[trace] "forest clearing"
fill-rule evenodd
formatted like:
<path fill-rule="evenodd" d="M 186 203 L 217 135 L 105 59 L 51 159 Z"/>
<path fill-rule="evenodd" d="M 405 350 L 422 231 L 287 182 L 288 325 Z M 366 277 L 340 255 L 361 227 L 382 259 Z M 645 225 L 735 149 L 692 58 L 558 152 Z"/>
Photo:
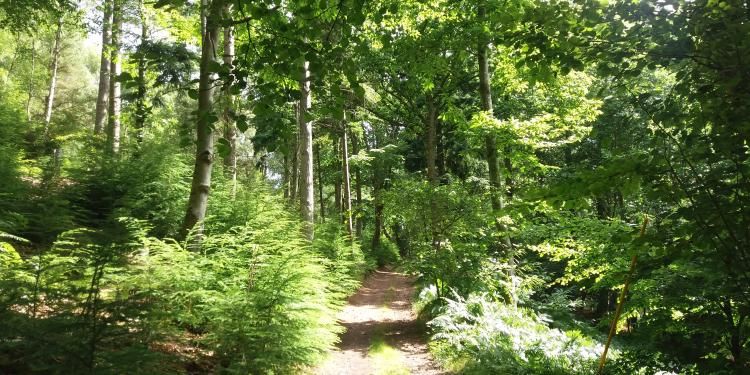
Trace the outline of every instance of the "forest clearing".
<path fill-rule="evenodd" d="M 0 374 L 188 374 L 443 375 L 452 374 L 585 375 L 750 374 L 750 67 L 750 0 L 0 0 Z"/>

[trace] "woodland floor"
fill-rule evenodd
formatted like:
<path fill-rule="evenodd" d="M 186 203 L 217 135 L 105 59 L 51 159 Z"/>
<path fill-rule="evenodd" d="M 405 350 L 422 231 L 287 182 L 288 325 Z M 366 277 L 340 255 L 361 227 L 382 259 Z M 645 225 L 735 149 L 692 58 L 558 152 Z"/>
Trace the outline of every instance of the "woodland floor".
<path fill-rule="evenodd" d="M 370 275 L 356 294 L 349 298 L 349 302 L 337 318 L 346 329 L 337 350 L 333 352 L 325 363 L 313 372 L 318 375 L 399 375 L 403 374 L 430 375 L 446 374 L 433 360 L 427 347 L 424 326 L 418 322 L 411 303 L 415 290 L 412 277 L 386 269 L 379 269 Z"/>

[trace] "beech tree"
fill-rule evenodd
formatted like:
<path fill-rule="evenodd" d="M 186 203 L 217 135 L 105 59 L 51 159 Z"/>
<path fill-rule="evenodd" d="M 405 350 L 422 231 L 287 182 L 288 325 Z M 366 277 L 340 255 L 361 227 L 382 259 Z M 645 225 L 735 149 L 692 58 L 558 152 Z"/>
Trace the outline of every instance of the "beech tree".
<path fill-rule="evenodd" d="M 223 4 L 223 0 L 213 0 L 207 5 L 206 16 L 206 26 L 202 36 L 200 72 L 200 77 L 198 91 L 198 106 L 196 124 L 196 140 L 197 148 L 189 198 L 185 218 L 182 225 L 182 236 L 185 236 L 205 219 L 209 195 L 211 187 L 211 176 L 214 157 L 212 129 L 213 131 L 213 123 L 219 119 L 214 112 L 214 82 L 216 78 L 213 66 L 218 60 L 217 49 L 221 27 Z M 200 225 L 196 232 L 199 237 L 202 230 Z"/>
<path fill-rule="evenodd" d="M 116 154 L 120 149 L 121 123 L 120 115 L 121 107 L 121 59 L 120 52 L 122 40 L 122 0 L 112 0 L 112 23 L 110 47 L 110 69 L 108 103 L 107 144 L 107 148 L 111 153 Z"/>
<path fill-rule="evenodd" d="M 102 25 L 101 38 L 102 42 L 101 55 L 101 60 L 99 74 L 99 84 L 98 88 L 95 115 L 94 134 L 100 134 L 105 128 L 105 122 L 109 100 L 110 78 L 110 50 L 112 26 L 112 4 L 111 0 L 102 0 Z"/>
<path fill-rule="evenodd" d="M 61 15 L 57 22 L 57 26 L 55 34 L 51 60 L 49 69 L 50 73 L 49 87 L 45 102 L 44 121 L 45 126 L 44 131 L 45 136 L 48 136 L 50 123 L 52 116 L 55 93 L 57 86 L 57 82 L 59 63 L 62 46 L 63 22 L 65 18 Z"/>
<path fill-rule="evenodd" d="M 0 373 L 294 373 L 314 367 L 346 329 L 362 328 L 373 347 L 362 362 L 392 351 L 403 354 L 396 332 L 378 332 L 378 320 L 356 327 L 341 327 L 335 315 L 366 276 L 371 278 L 360 295 L 383 296 L 396 272 L 411 273 L 418 308 L 432 335 L 408 335 L 456 373 L 560 374 L 746 374 L 750 368 L 750 85 L 750 3 L 736 0 L 539 1 L 459 0 L 262 0 L 105 0 L 94 2 L 0 0 Z"/>

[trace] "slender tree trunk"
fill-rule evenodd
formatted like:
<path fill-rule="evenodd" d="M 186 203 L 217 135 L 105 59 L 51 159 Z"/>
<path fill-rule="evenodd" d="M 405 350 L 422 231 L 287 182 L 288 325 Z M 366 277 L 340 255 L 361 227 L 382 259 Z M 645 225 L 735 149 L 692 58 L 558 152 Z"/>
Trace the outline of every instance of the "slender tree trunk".
<path fill-rule="evenodd" d="M 111 8 L 111 0 L 103 0 L 102 44 L 100 64 L 99 81 L 95 115 L 94 133 L 99 134 L 103 132 L 105 122 L 108 103 L 110 80 L 110 62 L 109 58 L 110 54 L 111 32 L 111 19 L 112 15 Z"/>
<path fill-rule="evenodd" d="M 430 212 L 432 240 L 433 249 L 438 250 L 440 246 L 439 232 L 438 229 L 439 215 L 437 202 L 434 196 L 434 192 L 438 185 L 438 175 L 436 165 L 436 145 L 437 107 L 432 94 L 428 94 L 427 99 L 426 136 L 425 149 L 425 153 L 427 169 L 427 175 L 431 190 L 430 199 Z"/>
<path fill-rule="evenodd" d="M 230 75 L 231 83 L 224 85 L 224 94 L 226 102 L 223 115 L 224 119 L 224 137 L 229 143 L 229 151 L 224 159 L 224 164 L 230 175 L 232 183 L 232 197 L 235 197 L 237 186 L 237 153 L 236 149 L 237 141 L 237 130 L 232 115 L 235 97 L 232 93 L 232 86 L 234 79 L 234 69 L 235 47 L 234 26 L 226 26 L 224 29 L 224 36 L 223 43 L 224 51 L 223 60 L 224 64 L 230 67 Z M 225 18 L 229 19 L 231 14 L 232 7 L 232 3 L 227 3 L 224 10 Z"/>
<path fill-rule="evenodd" d="M 148 26 L 144 0 L 140 0 L 140 10 L 141 26 L 140 47 L 141 53 L 138 60 L 138 82 L 136 108 L 135 119 L 134 123 L 136 140 L 139 144 L 142 142 L 144 136 L 144 132 L 148 109 L 146 103 L 146 61 L 144 53 L 145 48 L 148 42 Z"/>
<path fill-rule="evenodd" d="M 436 146 L 436 169 L 439 177 L 446 175 L 446 152 L 443 134 L 444 130 L 444 124 L 442 121 L 436 120 L 436 140 L 435 138 Z"/>
<path fill-rule="evenodd" d="M 201 35 L 204 36 L 207 34 L 207 28 L 206 30 L 208 13 L 209 12 L 208 8 L 211 0 L 200 0 L 200 9 L 201 31 Z"/>
<path fill-rule="evenodd" d="M 311 106 L 309 62 L 304 61 L 302 71 L 302 77 L 300 81 L 300 90 L 301 96 L 299 110 L 300 150 L 300 179 L 302 183 L 300 185 L 300 200 L 302 217 L 305 223 L 305 234 L 308 240 L 314 239 L 314 212 L 313 159 L 313 144 L 312 123 L 306 119 L 308 110 Z"/>
<path fill-rule="evenodd" d="M 198 239 L 202 234 L 202 222 L 205 217 L 208 199 L 210 191 L 212 166 L 214 157 L 212 127 L 208 114 L 213 111 L 213 82 L 216 75 L 210 72 L 211 65 L 217 61 L 217 44 L 219 39 L 222 4 L 222 0 L 213 0 L 210 5 L 206 22 L 205 32 L 202 39 L 202 45 L 199 84 L 197 135 L 197 146 L 195 163 L 186 215 L 183 224 L 181 234 L 183 238 L 199 223 L 200 227 L 196 230 Z"/>
<path fill-rule="evenodd" d="M 291 163 L 291 178 L 289 182 L 289 198 L 291 202 L 295 202 L 297 197 L 299 173 L 299 128 L 297 131 L 296 138 L 291 149 L 292 154 Z M 297 116 L 299 116 L 299 112 L 297 109 Z"/>
<path fill-rule="evenodd" d="M 286 152 L 283 155 L 283 164 L 284 168 L 282 180 L 283 197 L 288 200 L 290 189 L 289 190 L 290 182 L 289 184 L 290 177 L 290 173 L 289 158 Z"/>
<path fill-rule="evenodd" d="M 382 197 L 382 192 L 385 180 L 385 171 L 381 163 L 376 162 L 373 167 L 372 184 L 372 190 L 374 214 L 372 245 L 371 244 L 373 250 L 379 249 L 381 245 L 382 230 L 383 224 L 383 215 L 384 205 Z M 375 134 L 373 147 L 379 147 L 382 143 L 380 139 Z M 365 141 L 365 145 L 368 151 L 370 151 L 370 145 Z"/>
<path fill-rule="evenodd" d="M 344 121 L 342 140 L 342 155 L 344 183 L 344 199 L 347 228 L 349 236 L 353 239 L 353 225 L 352 210 L 351 187 L 350 171 L 348 157 L 348 144 L 346 124 Z"/>
<path fill-rule="evenodd" d="M 500 192 L 502 188 L 501 183 L 501 179 L 498 162 L 498 154 L 495 135 L 489 134 L 484 138 L 485 146 L 485 157 L 488 163 L 490 185 L 492 190 L 491 193 L 491 204 L 493 211 L 497 212 L 503 208 L 503 204 Z M 493 107 L 490 86 L 489 63 L 487 56 L 487 47 L 486 42 L 480 42 L 478 54 L 478 59 L 480 75 L 479 76 L 480 80 L 479 89 L 482 110 L 488 113 L 489 116 L 493 116 Z M 484 18 L 484 8 L 480 8 L 480 18 Z"/>
<path fill-rule="evenodd" d="M 342 223 L 344 221 L 342 199 L 342 177 L 340 173 L 338 173 L 344 169 L 341 162 L 341 143 L 340 138 L 335 143 L 333 147 L 335 151 L 337 163 L 336 168 L 338 172 L 335 174 L 334 187 L 335 206 L 338 219 L 337 220 Z"/>
<path fill-rule="evenodd" d="M 36 64 L 36 39 L 32 37 L 31 62 L 31 68 L 28 87 L 28 95 L 26 104 L 26 108 L 27 120 L 31 122 L 31 104 L 34 94 L 35 87 L 34 83 L 34 79 Z"/>
<path fill-rule="evenodd" d="M 359 167 L 355 167 L 355 186 L 356 202 L 357 212 L 361 212 L 362 208 L 362 188 L 361 177 Z M 356 221 L 356 234 L 357 238 L 362 239 L 363 229 L 363 221 L 361 217 L 357 214 Z M 354 153 L 357 154 L 359 153 L 359 143 L 356 137 L 353 139 Z"/>
<path fill-rule="evenodd" d="M 48 137 L 49 133 L 49 128 L 51 120 L 54 100 L 57 83 L 57 78 L 62 41 L 63 21 L 63 15 L 58 20 L 50 66 L 50 83 L 46 99 L 44 123 L 45 124 L 44 131 L 45 137 Z"/>
<path fill-rule="evenodd" d="M 118 79 L 121 72 L 120 50 L 121 44 L 121 16 L 122 18 L 121 0 L 113 0 L 112 5 L 112 22 L 111 45 L 110 72 L 109 108 L 108 112 L 109 118 L 107 130 L 107 143 L 109 151 L 113 154 L 119 152 L 120 142 L 120 133 L 121 129 L 120 122 L 121 96 L 121 84 Z"/>
<path fill-rule="evenodd" d="M 498 162 L 498 154 L 495 135 L 489 134 L 485 138 L 485 155 L 487 160 L 491 190 L 490 195 L 493 213 L 497 216 L 504 207 L 501 191 L 502 190 L 501 179 Z M 481 37 L 478 46 L 479 84 L 479 88 L 481 107 L 489 116 L 494 116 L 494 111 L 491 94 L 488 51 L 488 43 L 484 37 Z M 502 242 L 507 252 L 509 265 L 509 276 L 511 280 L 511 296 L 514 306 L 517 302 L 516 294 L 515 259 L 514 249 L 506 228 L 496 217 L 495 223 L 497 230 L 503 234 Z M 478 11 L 478 17 L 480 21 L 484 21 L 486 13 L 485 4 L 480 4 Z"/>
<path fill-rule="evenodd" d="M 320 213 L 321 221 L 325 223 L 325 206 L 322 175 L 321 160 L 320 151 L 320 147 L 317 143 L 315 146 L 315 155 L 317 172 L 318 182 L 318 186 L 320 206 Z"/>
<path fill-rule="evenodd" d="M 376 167 L 373 172 L 374 173 L 373 180 L 373 194 L 374 216 L 373 231 L 372 246 L 372 250 L 375 251 L 381 247 L 381 242 L 383 222 L 383 215 L 384 205 L 382 199 L 382 190 L 383 180 L 382 171 Z"/>

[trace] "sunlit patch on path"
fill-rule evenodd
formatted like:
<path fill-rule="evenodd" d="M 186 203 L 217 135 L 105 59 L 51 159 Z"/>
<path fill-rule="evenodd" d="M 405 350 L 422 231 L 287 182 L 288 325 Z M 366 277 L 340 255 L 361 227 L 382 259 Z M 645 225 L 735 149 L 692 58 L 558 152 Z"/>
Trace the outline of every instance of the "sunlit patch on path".
<path fill-rule="evenodd" d="M 429 353 L 422 327 L 417 323 L 415 314 L 412 310 L 411 299 L 414 293 L 413 278 L 406 275 L 380 268 L 368 277 L 358 292 L 349 299 L 349 303 L 339 315 L 339 320 L 346 330 L 336 351 L 332 353 L 326 362 L 313 372 L 319 375 L 345 375 L 353 374 L 396 375 L 409 374 L 430 375 L 445 374 L 432 359 Z"/>

